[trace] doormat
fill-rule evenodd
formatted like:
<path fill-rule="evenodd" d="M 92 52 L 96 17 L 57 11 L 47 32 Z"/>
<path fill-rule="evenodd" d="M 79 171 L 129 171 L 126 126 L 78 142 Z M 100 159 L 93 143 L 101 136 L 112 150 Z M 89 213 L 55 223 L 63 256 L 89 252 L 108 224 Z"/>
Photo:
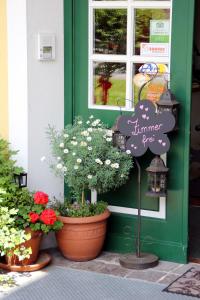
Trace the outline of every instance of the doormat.
<path fill-rule="evenodd" d="M 196 297 L 200 298 L 200 269 L 193 267 L 192 268 L 185 272 L 184 274 L 174 281 L 167 287 L 162 291 L 179 294 Z"/>

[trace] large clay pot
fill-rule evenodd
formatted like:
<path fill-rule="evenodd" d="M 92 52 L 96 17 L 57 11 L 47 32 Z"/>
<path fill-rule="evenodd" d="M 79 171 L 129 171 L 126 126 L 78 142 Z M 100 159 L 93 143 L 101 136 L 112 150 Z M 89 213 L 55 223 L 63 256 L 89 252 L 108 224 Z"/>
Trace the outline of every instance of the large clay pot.
<path fill-rule="evenodd" d="M 33 264 L 37 261 L 40 247 L 42 236 L 43 235 L 42 231 L 33 231 L 29 228 L 27 228 L 25 229 L 26 233 L 31 233 L 31 239 L 22 244 L 22 246 L 23 244 L 26 248 L 31 247 L 32 251 L 32 253 L 30 256 L 30 258 L 27 258 L 21 261 L 19 261 L 18 257 L 14 255 L 10 257 L 6 257 L 6 260 L 9 265 L 29 265 Z"/>
<path fill-rule="evenodd" d="M 64 223 L 63 228 L 56 233 L 57 242 L 63 256 L 71 260 L 76 261 L 87 261 L 96 258 L 100 253 L 102 249 L 104 243 L 106 232 L 107 220 L 110 215 L 109 209 L 102 214 L 90 217 L 78 217 L 80 218 L 58 216 L 58 219 Z"/>

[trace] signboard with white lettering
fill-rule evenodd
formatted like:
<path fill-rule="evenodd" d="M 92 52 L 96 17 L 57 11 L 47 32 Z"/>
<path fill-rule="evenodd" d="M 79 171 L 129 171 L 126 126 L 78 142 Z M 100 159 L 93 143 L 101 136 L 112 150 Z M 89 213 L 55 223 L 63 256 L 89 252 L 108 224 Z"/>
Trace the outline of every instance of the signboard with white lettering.
<path fill-rule="evenodd" d="M 143 155 L 147 151 L 148 147 L 153 154 L 160 155 L 166 153 L 170 147 L 170 142 L 168 138 L 166 133 L 172 131 L 175 125 L 175 119 L 173 115 L 169 112 L 162 112 L 161 114 L 157 114 L 155 105 L 151 101 L 147 100 L 143 100 L 138 103 L 135 108 L 135 116 L 121 116 L 117 123 L 117 127 L 120 132 L 124 135 L 128 137 L 126 144 L 126 151 L 130 152 L 133 156 L 138 157 Z"/>
<path fill-rule="evenodd" d="M 140 54 L 141 56 L 156 57 L 167 57 L 169 54 L 169 44 L 165 43 L 141 43 L 140 46 Z"/>

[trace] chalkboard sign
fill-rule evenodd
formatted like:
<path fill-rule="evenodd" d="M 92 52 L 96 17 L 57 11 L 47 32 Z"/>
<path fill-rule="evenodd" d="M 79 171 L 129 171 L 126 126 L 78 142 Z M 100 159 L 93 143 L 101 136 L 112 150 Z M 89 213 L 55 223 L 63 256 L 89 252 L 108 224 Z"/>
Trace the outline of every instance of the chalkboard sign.
<path fill-rule="evenodd" d="M 152 153 L 159 155 L 166 153 L 170 147 L 170 142 L 168 138 L 166 133 L 172 131 L 175 125 L 175 119 L 173 115 L 169 112 L 163 112 L 159 114 L 156 113 L 156 107 L 151 101 L 147 100 L 143 100 L 138 103 L 135 108 L 135 116 L 121 116 L 117 124 L 117 129 L 124 135 L 128 137 L 126 144 L 126 151 L 136 157 L 142 156 L 147 150 L 149 148 Z"/>

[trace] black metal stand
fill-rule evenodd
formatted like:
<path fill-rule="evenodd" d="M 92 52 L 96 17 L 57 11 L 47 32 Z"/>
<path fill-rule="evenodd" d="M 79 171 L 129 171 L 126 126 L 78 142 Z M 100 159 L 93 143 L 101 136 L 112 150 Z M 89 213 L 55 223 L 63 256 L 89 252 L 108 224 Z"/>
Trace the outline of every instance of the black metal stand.
<path fill-rule="evenodd" d="M 155 267 L 158 263 L 159 260 L 157 256 L 152 254 L 146 253 L 141 253 L 141 167 L 137 159 L 135 158 L 134 158 L 138 171 L 138 209 L 137 228 L 137 232 L 136 249 L 136 253 L 130 254 L 125 255 L 119 259 L 120 264 L 124 267 L 126 268 L 133 269 L 145 269 Z"/>

